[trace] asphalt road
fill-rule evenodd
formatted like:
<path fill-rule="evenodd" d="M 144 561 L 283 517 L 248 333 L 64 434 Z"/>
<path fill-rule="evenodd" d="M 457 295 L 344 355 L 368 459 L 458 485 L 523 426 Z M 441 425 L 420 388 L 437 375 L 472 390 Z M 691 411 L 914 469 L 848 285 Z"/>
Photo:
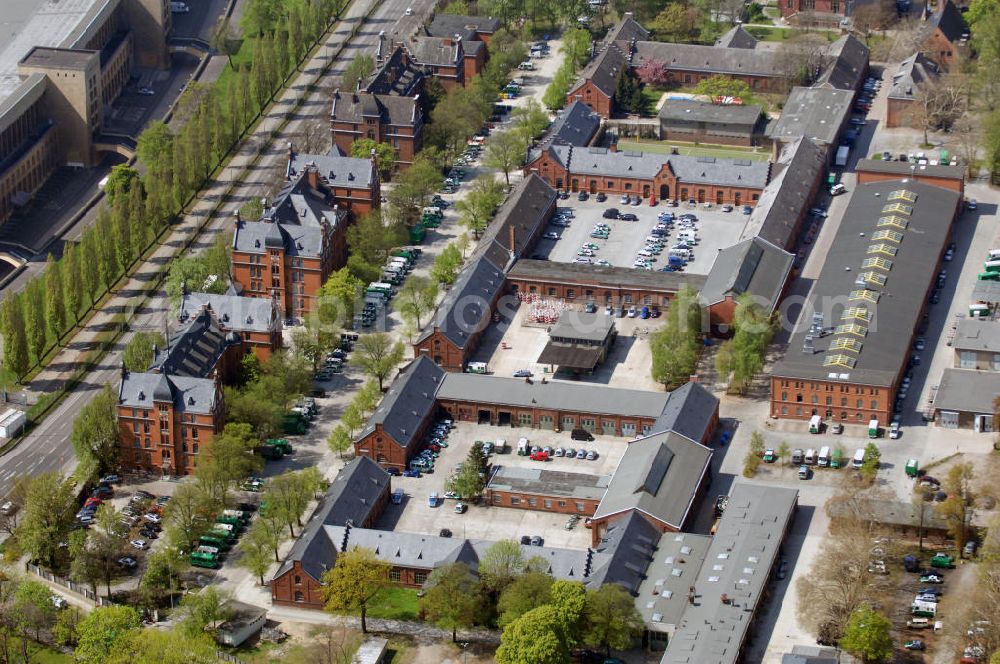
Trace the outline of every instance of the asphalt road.
<path fill-rule="evenodd" d="M 68 473 L 75 467 L 76 459 L 69 439 L 73 421 L 80 410 L 105 385 L 118 386 L 121 350 L 133 333 L 128 333 L 113 353 L 109 353 L 101 364 L 33 431 L 12 451 L 0 458 L 0 496 L 6 495 L 18 477 L 56 470 Z M 328 93 L 324 91 L 336 74 L 342 72 L 353 59 L 376 44 L 380 31 L 387 34 L 412 32 L 432 9 L 432 0 L 387 0 L 380 3 L 359 33 L 346 47 L 303 105 L 297 110 L 291 122 L 261 150 L 265 155 L 253 170 L 261 175 L 273 172 L 274 168 L 285 159 L 284 147 L 289 140 L 294 140 L 310 122 L 326 121 L 329 106 Z M 229 229 L 232 211 L 250 197 L 260 195 L 271 183 L 265 178 L 245 177 L 242 184 L 228 197 L 228 203 L 217 213 L 198 243 L 202 247 L 210 245 L 216 233 Z M 168 307 L 165 295 L 161 292 L 133 320 L 132 329 L 162 329 Z M 357 0 L 328 41 L 331 50 L 338 45 L 374 0 Z M 309 81 L 317 66 L 328 57 L 322 49 L 299 78 L 301 82 Z M 406 8 L 412 8 L 413 16 L 405 16 Z M 301 90 L 297 82 L 293 87 Z"/>

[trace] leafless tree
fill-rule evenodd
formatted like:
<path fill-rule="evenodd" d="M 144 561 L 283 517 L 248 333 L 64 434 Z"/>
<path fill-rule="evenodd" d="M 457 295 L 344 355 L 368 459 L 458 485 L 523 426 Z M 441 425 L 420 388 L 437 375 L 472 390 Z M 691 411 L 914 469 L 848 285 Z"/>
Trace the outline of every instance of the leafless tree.
<path fill-rule="evenodd" d="M 872 35 L 877 32 L 884 32 L 897 18 L 897 13 L 894 4 L 891 0 L 877 0 L 859 6 L 852 14 L 852 23 L 854 32 L 868 44 Z"/>
<path fill-rule="evenodd" d="M 928 133 L 932 131 L 949 131 L 966 110 L 968 97 L 967 90 L 968 83 L 965 76 L 958 74 L 939 77 L 936 81 L 926 81 L 914 97 L 916 119 L 923 131 L 923 143 L 928 145 Z"/>
<path fill-rule="evenodd" d="M 966 113 L 956 122 L 953 128 L 953 133 L 959 156 L 967 168 L 967 177 L 973 178 L 977 175 L 979 169 L 977 163 L 979 152 L 983 139 L 977 116 L 971 113 Z M 998 430 L 996 426 L 998 416 L 994 415 L 994 430 Z M 997 487 L 1000 487 L 1000 478 L 998 478 Z M 1000 498 L 997 494 L 995 498 Z"/>
<path fill-rule="evenodd" d="M 807 83 L 816 77 L 824 65 L 827 57 L 828 43 L 822 35 L 809 32 L 802 32 L 781 43 L 776 52 L 776 64 L 785 82 L 786 89 Z"/>
<path fill-rule="evenodd" d="M 317 664 L 347 664 L 351 659 L 348 645 L 349 633 L 346 629 L 330 625 L 318 627 L 312 630 L 306 649 L 308 660 Z"/>
<path fill-rule="evenodd" d="M 301 141 L 303 150 L 309 154 L 323 154 L 329 150 L 331 142 L 331 137 L 328 124 L 321 119 L 306 121 L 301 133 Z"/>
<path fill-rule="evenodd" d="M 886 40 L 873 49 L 871 56 L 872 61 L 900 62 L 911 55 L 919 49 L 924 34 L 922 29 L 923 24 L 917 20 L 908 18 L 897 22 Z"/>

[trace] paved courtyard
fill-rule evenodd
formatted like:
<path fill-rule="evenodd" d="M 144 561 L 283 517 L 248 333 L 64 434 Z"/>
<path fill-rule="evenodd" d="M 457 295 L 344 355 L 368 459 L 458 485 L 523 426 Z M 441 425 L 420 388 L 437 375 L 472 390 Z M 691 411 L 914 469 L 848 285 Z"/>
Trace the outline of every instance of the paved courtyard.
<path fill-rule="evenodd" d="M 560 236 L 558 240 L 541 238 L 534 252 L 555 262 L 572 262 L 584 244 L 591 243 L 597 245 L 592 261 L 606 260 L 611 266 L 631 268 L 651 231 L 656 226 L 659 213 L 669 211 L 675 214 L 692 213 L 697 217 L 696 229 L 699 241 L 693 248 L 694 259 L 685 267 L 685 271 L 697 274 L 708 274 L 719 251 L 732 245 L 738 240 L 748 218 L 738 210 L 726 213 L 718 207 L 689 209 L 685 204 L 672 209 L 663 204 L 651 208 L 646 201 L 637 206 L 620 204 L 618 196 L 609 196 L 607 201 L 599 204 L 592 195 L 587 201 L 579 201 L 574 198 L 561 202 L 560 208 L 571 208 L 575 215 L 568 227 L 548 226 L 545 233 L 554 232 Z M 665 239 L 666 250 L 654 257 L 653 269 L 657 270 L 667 265 L 667 250 L 678 241 L 676 227 Z M 637 222 L 608 219 L 602 217 L 603 212 L 609 208 L 616 208 L 621 213 L 633 213 L 639 218 Z M 598 223 L 610 225 L 610 235 L 607 239 L 591 238 L 590 234 Z"/>
<path fill-rule="evenodd" d="M 570 530 L 565 529 L 567 515 L 489 506 L 484 503 L 470 505 L 467 513 L 459 515 L 454 512 L 455 501 L 449 499 L 435 509 L 428 506 L 428 497 L 432 491 L 443 497 L 446 481 L 452 475 L 457 464 L 465 461 L 473 442 L 505 439 L 510 452 L 490 455 L 490 463 L 494 466 L 523 467 L 598 475 L 610 475 L 617 466 L 625 450 L 627 438 L 597 435 L 592 442 L 572 441 L 569 432 L 558 433 L 536 429 L 490 426 L 459 422 L 448 438 L 449 447 L 442 450 L 433 473 L 417 478 L 395 477 L 392 483 L 394 489 L 402 489 L 406 497 L 401 505 L 389 504 L 376 527 L 398 531 L 437 535 L 443 527 L 451 530 L 454 537 L 495 540 L 509 538 L 519 540 L 522 535 L 540 535 L 547 546 L 581 549 L 590 546 L 590 531 L 580 523 Z M 594 450 L 599 454 L 596 460 L 554 458 L 547 462 L 532 461 L 516 454 L 517 439 L 527 437 L 532 445 Z"/>

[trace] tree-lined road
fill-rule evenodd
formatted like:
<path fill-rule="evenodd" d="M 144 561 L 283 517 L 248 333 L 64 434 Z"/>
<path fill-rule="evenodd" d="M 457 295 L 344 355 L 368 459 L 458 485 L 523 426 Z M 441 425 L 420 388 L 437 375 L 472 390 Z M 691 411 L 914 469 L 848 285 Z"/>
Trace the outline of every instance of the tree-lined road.
<path fill-rule="evenodd" d="M 381 32 L 401 38 L 415 31 L 433 8 L 432 0 L 356 0 L 311 60 L 275 104 L 270 107 L 267 116 L 214 181 L 202 189 L 196 203 L 157 250 L 58 355 L 48 367 L 28 387 L 35 394 L 52 393 L 68 380 L 115 316 L 132 308 L 144 285 L 156 279 L 158 272 L 189 243 L 207 217 L 209 221 L 194 246 L 196 250 L 211 244 L 219 232 L 229 232 L 234 211 L 247 200 L 259 197 L 273 184 L 272 179 L 286 157 L 288 143 L 300 141 L 307 128 L 315 128 L 316 122 L 327 123 L 329 110 L 329 90 L 350 62 L 376 44 Z M 104 385 L 118 385 L 122 349 L 132 335 L 131 331 L 43 422 L 14 449 L 0 459 L 0 496 L 5 496 L 19 477 L 54 470 L 70 473 L 77 463 L 69 438 L 75 416 Z M 162 290 L 134 316 L 130 329 L 163 329 L 169 302 Z M 347 41 L 360 22 L 359 33 Z M 301 106 L 297 101 L 309 91 Z M 412 16 L 405 14 L 412 7 Z"/>

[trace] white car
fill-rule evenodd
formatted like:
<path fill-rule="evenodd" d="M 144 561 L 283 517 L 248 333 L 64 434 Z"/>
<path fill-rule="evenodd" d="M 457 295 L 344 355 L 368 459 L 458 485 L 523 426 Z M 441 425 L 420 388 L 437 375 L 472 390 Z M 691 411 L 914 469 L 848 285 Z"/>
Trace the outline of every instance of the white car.
<path fill-rule="evenodd" d="M 413 11 L 411 7 L 407 7 L 405 11 L 405 15 L 407 16 L 411 16 L 413 15 Z"/>
<path fill-rule="evenodd" d="M 637 311 L 635 307 L 636 306 L 630 306 L 627 313 L 627 317 L 631 318 L 635 318 L 637 315 Z"/>
<path fill-rule="evenodd" d="M 148 544 L 145 540 L 138 539 L 130 541 L 130 545 L 134 548 L 138 550 L 144 550 L 148 548 Z"/>
<path fill-rule="evenodd" d="M 161 517 L 154 513 L 146 513 L 143 518 L 147 521 L 151 523 L 161 523 Z"/>
<path fill-rule="evenodd" d="M 141 87 L 137 89 L 137 93 L 142 96 L 154 96 L 155 92 L 152 88 L 146 87 Z"/>
<path fill-rule="evenodd" d="M 130 557 L 123 557 L 118 559 L 117 563 L 121 566 L 126 568 L 131 569 L 136 567 L 137 563 L 135 559 Z"/>
<path fill-rule="evenodd" d="M 554 240 L 558 240 L 560 239 L 560 235 L 553 231 L 549 231 L 551 232 L 546 232 L 543 236 L 544 238 Z"/>

